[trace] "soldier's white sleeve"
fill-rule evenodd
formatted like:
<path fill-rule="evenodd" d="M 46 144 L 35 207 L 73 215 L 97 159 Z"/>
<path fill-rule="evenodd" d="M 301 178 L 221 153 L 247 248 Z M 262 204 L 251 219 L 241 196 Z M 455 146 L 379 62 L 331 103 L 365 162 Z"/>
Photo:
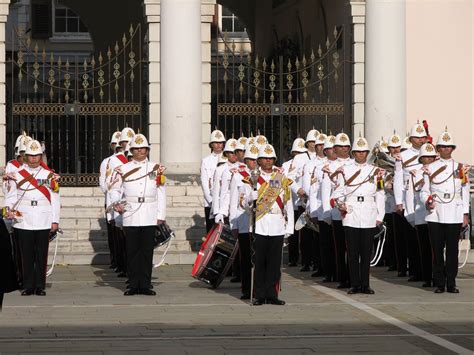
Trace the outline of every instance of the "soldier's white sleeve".
<path fill-rule="evenodd" d="M 318 198 L 319 194 L 319 191 L 321 187 L 321 183 L 318 178 L 318 180 L 314 184 L 310 184 L 309 193 L 309 211 L 310 215 L 313 219 L 317 217 L 317 211 L 321 204 L 321 200 L 320 202 Z"/>
<path fill-rule="evenodd" d="M 468 182 L 466 184 L 462 185 L 461 192 L 463 204 L 463 210 L 464 214 L 469 214 L 470 194 L 470 182 L 468 178 Z"/>
<path fill-rule="evenodd" d="M 56 223 L 59 224 L 60 220 L 60 193 L 58 192 L 51 192 L 51 196 L 52 216 L 52 223 Z"/>
<path fill-rule="evenodd" d="M 121 200 L 123 195 L 122 184 L 122 180 L 121 175 L 115 171 L 112 175 L 112 179 L 111 179 L 114 183 L 109 185 L 111 186 L 110 187 L 108 191 L 110 204 L 112 204 Z"/>
<path fill-rule="evenodd" d="M 229 216 L 230 193 L 230 185 L 233 175 L 230 170 L 226 170 L 223 174 L 221 180 L 220 194 L 219 201 L 219 209 L 218 213 L 223 215 L 224 216 Z"/>
<path fill-rule="evenodd" d="M 415 196 L 414 191 L 413 180 L 414 179 L 410 178 L 408 183 L 408 187 L 406 191 L 405 200 L 405 215 L 408 222 L 413 225 L 415 224 Z"/>
<path fill-rule="evenodd" d="M 212 197 L 211 202 L 212 200 L 211 213 L 215 216 L 218 214 L 219 210 L 220 187 L 220 182 L 218 176 L 218 170 L 216 169 L 213 180 L 213 188 L 211 193 Z"/>
<path fill-rule="evenodd" d="M 157 199 L 158 203 L 157 216 L 157 220 L 166 220 L 166 193 L 165 186 L 161 186 L 163 185 L 157 187 Z"/>
<path fill-rule="evenodd" d="M 377 191 L 375 195 L 375 200 L 377 208 L 377 221 L 383 221 L 385 216 L 385 192 L 382 188 L 381 190 Z"/>
<path fill-rule="evenodd" d="M 423 180 L 424 178 L 424 183 L 421 189 L 420 193 L 420 197 L 421 203 L 426 204 L 427 201 L 431 194 L 431 192 L 430 179 L 428 174 L 424 174 Z"/>
<path fill-rule="evenodd" d="M 205 160 L 203 159 L 201 163 L 201 183 L 205 201 L 209 204 L 213 203 L 212 202 L 212 197 L 210 189 L 210 178 L 208 174 L 207 169 L 205 169 Z"/>
<path fill-rule="evenodd" d="M 325 173 L 321 184 L 321 196 L 323 211 L 323 218 L 325 219 L 329 219 L 331 214 L 331 210 L 332 210 L 330 203 L 332 182 L 331 182 L 330 178 L 327 173 Z"/>
<path fill-rule="evenodd" d="M 395 164 L 395 166 L 393 188 L 396 206 L 397 205 L 403 204 L 403 175 L 402 162 L 398 160 L 397 160 Z"/>
<path fill-rule="evenodd" d="M 309 161 L 304 165 L 303 169 L 303 173 L 301 179 L 301 186 L 307 195 L 309 195 L 309 192 L 311 184 L 311 179 L 312 171 L 310 171 L 316 167 L 312 165 L 314 164 L 310 164 L 311 161 Z"/>
<path fill-rule="evenodd" d="M 342 174 L 338 174 L 337 177 L 337 186 L 335 190 L 333 192 L 331 196 L 330 194 L 330 199 L 332 198 L 341 202 L 344 202 L 345 200 L 345 195 L 344 197 L 345 191 L 345 186 L 344 177 Z"/>
<path fill-rule="evenodd" d="M 107 193 L 106 173 L 107 167 L 107 166 L 109 159 L 104 159 L 101 164 L 100 166 L 99 185 L 101 189 L 104 194 Z"/>
<path fill-rule="evenodd" d="M 294 227 L 295 223 L 294 218 L 294 212 L 292 199 L 291 198 L 286 202 L 286 206 L 285 206 L 287 214 L 287 222 L 285 230 L 285 234 L 290 234 L 291 236 L 294 232 Z"/>
<path fill-rule="evenodd" d="M 15 181 L 13 180 L 9 180 L 10 188 L 7 192 L 5 196 L 5 205 L 10 208 L 14 207 L 13 206 L 17 201 L 17 185 Z"/>
<path fill-rule="evenodd" d="M 236 224 L 238 215 L 238 205 L 240 202 L 239 196 L 238 185 L 237 183 L 238 179 L 232 177 L 230 185 L 229 200 L 229 221 L 231 230 L 238 229 L 238 225 Z"/>

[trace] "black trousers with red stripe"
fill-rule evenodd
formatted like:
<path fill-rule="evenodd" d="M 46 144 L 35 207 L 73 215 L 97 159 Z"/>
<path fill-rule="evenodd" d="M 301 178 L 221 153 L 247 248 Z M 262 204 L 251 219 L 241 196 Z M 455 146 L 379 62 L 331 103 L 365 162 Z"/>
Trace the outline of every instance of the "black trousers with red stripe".
<path fill-rule="evenodd" d="M 348 276 L 348 265 L 346 259 L 346 241 L 345 237 L 344 228 L 341 221 L 333 220 L 332 223 L 333 234 L 335 251 L 336 259 L 336 278 L 339 283 L 346 283 L 349 281 Z"/>
<path fill-rule="evenodd" d="M 334 245 L 332 230 L 332 226 L 322 221 L 318 221 L 320 231 L 319 238 L 320 243 L 321 261 L 322 268 L 327 278 L 333 280 L 336 278 L 336 259 Z"/>
<path fill-rule="evenodd" d="M 432 273 L 432 252 L 431 243 L 429 239 L 428 228 L 427 224 L 422 224 L 416 226 L 418 240 L 421 260 L 422 280 L 426 282 L 431 282 L 433 278 Z"/>
<path fill-rule="evenodd" d="M 251 264 L 250 233 L 238 233 L 239 250 L 240 272 L 242 294 L 250 294 L 251 288 Z"/>
<path fill-rule="evenodd" d="M 33 230 L 15 229 L 15 234 L 18 236 L 21 250 L 22 260 L 23 282 L 23 289 L 45 289 L 46 279 L 46 272 L 50 229 L 40 230 Z"/>
<path fill-rule="evenodd" d="M 374 236 L 377 232 L 377 228 L 360 228 L 344 227 L 345 236 L 347 245 L 350 277 L 352 287 L 360 287 L 365 288 L 369 287 L 370 262 L 373 245 Z"/>
<path fill-rule="evenodd" d="M 407 265 L 408 261 L 407 256 L 407 248 L 406 235 L 404 231 L 404 227 L 405 223 L 407 223 L 404 216 L 397 213 L 393 213 L 394 240 L 395 242 L 395 251 L 397 271 L 401 273 L 407 273 Z"/>
<path fill-rule="evenodd" d="M 428 228 L 430 240 L 433 247 L 433 271 L 434 285 L 437 287 L 456 287 L 456 281 L 455 281 L 458 271 L 458 265 L 459 237 L 461 230 L 462 224 L 449 224 L 428 222 Z M 446 250 L 444 256 L 444 249 Z"/>
<path fill-rule="evenodd" d="M 258 299 L 275 299 L 278 297 L 281 275 L 281 265 L 283 241 L 283 235 L 279 236 L 266 236 L 255 234 L 254 238 L 255 260 L 255 297 Z"/>

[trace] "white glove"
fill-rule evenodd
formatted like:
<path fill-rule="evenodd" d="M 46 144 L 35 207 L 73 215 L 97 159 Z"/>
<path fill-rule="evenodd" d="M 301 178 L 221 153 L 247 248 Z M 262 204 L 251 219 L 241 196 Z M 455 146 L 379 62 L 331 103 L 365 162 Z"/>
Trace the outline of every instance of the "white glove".
<path fill-rule="evenodd" d="M 215 217 L 215 223 L 223 223 L 224 221 L 224 216 L 221 214 L 217 214 Z"/>
<path fill-rule="evenodd" d="M 283 243 L 283 247 L 286 247 L 289 243 L 289 237 L 292 235 L 288 233 L 287 232 L 284 236 Z"/>

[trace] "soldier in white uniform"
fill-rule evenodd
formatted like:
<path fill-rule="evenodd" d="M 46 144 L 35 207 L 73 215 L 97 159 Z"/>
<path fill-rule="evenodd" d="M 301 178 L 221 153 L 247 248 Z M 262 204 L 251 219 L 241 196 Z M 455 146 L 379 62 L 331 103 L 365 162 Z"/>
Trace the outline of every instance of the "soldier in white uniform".
<path fill-rule="evenodd" d="M 258 148 L 254 144 L 246 147 L 244 159 L 245 165 L 233 169 L 233 174 L 230 185 L 229 221 L 233 235 L 237 236 L 239 244 L 241 289 L 242 293 L 241 300 L 250 299 L 251 285 L 251 247 L 249 231 L 249 206 L 245 204 L 245 195 L 246 187 L 243 180 L 249 178 L 252 170 L 256 167 L 256 161 L 258 154 Z"/>
<path fill-rule="evenodd" d="M 249 231 L 254 234 L 255 264 L 255 298 L 253 305 L 261 305 L 265 303 L 277 305 L 285 305 L 284 301 L 277 299 L 280 287 L 282 250 L 284 237 L 292 234 L 294 229 L 293 208 L 290 187 L 292 181 L 282 174 L 279 169 L 274 168 L 276 157 L 274 148 L 268 143 L 259 148 L 258 161 L 260 174 L 258 180 L 257 189 L 253 190 L 251 186 L 247 184 L 245 202 L 251 207 L 256 200 L 256 216 L 255 228 Z"/>
<path fill-rule="evenodd" d="M 424 176 L 427 171 L 427 165 L 431 164 L 438 157 L 434 146 L 430 143 L 426 143 L 420 148 L 419 161 L 423 166 L 420 170 L 412 171 L 412 177 L 409 183 L 413 185 L 415 196 L 415 201 L 414 205 L 415 223 L 420 251 L 421 266 L 422 272 L 423 287 L 431 287 L 432 283 L 432 250 L 429 238 L 428 229 L 426 221 L 426 207 L 424 201 L 421 200 L 420 194 L 424 181 Z"/>
<path fill-rule="evenodd" d="M 385 244 L 383 254 L 383 258 L 388 267 L 388 271 L 393 271 L 398 270 L 398 250 L 403 246 L 405 264 L 406 266 L 406 243 L 401 243 L 397 244 L 397 239 L 395 234 L 394 225 L 395 200 L 394 196 L 393 187 L 394 171 L 387 171 L 384 178 L 385 198 L 385 216 L 384 220 L 387 230 L 386 229 Z M 399 155 L 402 142 L 400 136 L 395 133 L 389 137 L 387 144 L 388 155 L 393 158 Z"/>
<path fill-rule="evenodd" d="M 215 171 L 217 167 L 218 161 L 224 147 L 224 143 L 226 142 L 224 135 L 220 130 L 215 130 L 211 133 L 209 146 L 211 150 L 211 154 L 202 159 L 200 172 L 201 176 L 201 185 L 203 190 L 204 198 L 205 219 L 206 227 L 206 231 L 209 232 L 214 223 L 213 216 L 211 216 L 212 196 L 211 192 L 213 188 L 213 179 Z"/>
<path fill-rule="evenodd" d="M 110 144 L 110 148 L 113 154 L 109 156 L 103 160 L 100 166 L 99 172 L 99 186 L 104 194 L 104 207 L 106 208 L 108 204 L 107 200 L 108 196 L 107 179 L 111 175 L 112 171 L 110 168 L 110 160 L 115 154 L 115 149 L 117 145 L 120 138 L 121 132 L 117 131 L 112 134 Z M 112 213 L 106 213 L 107 232 L 108 244 L 110 256 L 110 267 L 114 269 L 117 267 L 116 247 L 115 244 L 113 225 L 111 223 L 112 219 Z"/>
<path fill-rule="evenodd" d="M 394 192 L 396 207 L 397 218 L 402 217 L 400 222 L 395 225 L 402 229 L 402 233 L 397 232 L 397 236 L 402 236 L 406 239 L 409 270 L 410 277 L 407 281 L 421 281 L 421 262 L 415 227 L 415 217 L 414 212 L 410 213 L 406 211 L 414 211 L 414 193 L 413 186 L 409 184 L 411 177 L 411 171 L 420 169 L 423 166 L 418 162 L 419 150 L 426 141 L 427 135 L 423 125 L 417 123 L 411 128 L 410 137 L 411 147 L 401 153 L 395 165 L 394 184 Z M 404 276 L 403 264 L 399 275 Z"/>
<path fill-rule="evenodd" d="M 109 170 L 111 173 L 106 180 L 107 189 L 109 194 L 119 181 L 118 175 L 116 170 L 121 166 L 128 163 L 128 159 L 125 155 L 125 149 L 128 143 L 134 138 L 135 134 L 134 130 L 126 126 L 121 132 L 117 147 L 116 148 L 116 154 L 110 157 L 109 164 Z M 114 270 L 118 273 L 118 277 L 127 277 L 127 257 L 125 248 L 125 239 L 122 227 L 122 216 L 118 213 L 112 213 L 114 235 L 114 239 L 116 247 L 116 258 L 117 268 Z M 108 207 L 110 206 L 110 195 L 107 199 Z"/>
<path fill-rule="evenodd" d="M 335 254 L 333 236 L 331 224 L 324 221 L 323 213 L 322 194 L 322 182 L 330 163 L 337 159 L 334 149 L 335 137 L 331 135 L 324 140 L 323 152 L 327 159 L 323 166 L 318 166 L 318 168 L 311 173 L 311 183 L 309 193 L 310 216 L 314 224 L 319 226 L 320 231 L 319 236 L 321 265 L 324 272 L 325 277 L 322 281 L 325 283 L 335 281 L 336 276 L 335 272 L 336 268 L 335 262 L 336 258 Z M 329 205 L 329 201 L 327 201 L 327 205 Z"/>
<path fill-rule="evenodd" d="M 238 143 L 236 139 L 231 138 L 226 143 L 223 152 L 223 156 L 227 161 L 217 167 L 214 173 L 212 195 L 212 205 L 211 212 L 214 217 L 215 223 L 224 223 L 224 216 L 228 216 L 228 193 L 229 185 L 228 181 L 222 190 L 224 172 L 238 166 L 237 157 L 235 150 Z M 226 202 L 224 207 L 223 205 L 223 210 L 221 211 L 220 201 Z"/>
<path fill-rule="evenodd" d="M 10 184 L 6 197 L 5 203 L 9 210 L 7 218 L 13 220 L 13 227 L 20 243 L 22 258 L 23 282 L 23 296 L 35 294 L 41 296 L 46 295 L 45 288 L 47 259 L 50 233 L 59 230 L 60 206 L 59 185 L 54 174 L 41 166 L 41 161 L 43 152 L 40 142 L 33 140 L 28 143 L 25 153 L 25 163 L 14 175 L 12 179 L 14 183 Z"/>
<path fill-rule="evenodd" d="M 296 156 L 300 154 L 304 153 L 308 150 L 305 146 L 305 140 L 301 138 L 297 138 L 293 141 L 291 153 L 293 157 L 281 165 L 285 175 L 289 178 L 293 180 L 295 179 L 296 171 L 296 164 L 294 161 Z M 292 267 L 297 266 L 299 258 L 299 232 L 294 232 L 288 239 L 288 255 L 289 261 L 288 266 Z M 294 220 L 296 221 L 299 216 L 298 213 L 298 196 L 296 192 L 292 190 L 292 199 L 294 211 Z"/>
<path fill-rule="evenodd" d="M 312 207 L 311 206 L 311 199 L 309 198 L 311 185 L 315 182 L 315 176 L 317 175 L 317 171 L 322 169 L 325 164 L 327 159 L 324 153 L 324 144 L 327 136 L 321 132 L 316 139 L 315 146 L 316 158 L 306 162 L 303 168 L 302 183 L 303 190 L 306 192 L 308 196 L 306 206 L 306 210 L 309 214 Z M 320 246 L 319 241 L 320 237 L 318 232 L 311 230 L 312 239 L 310 245 L 309 240 L 306 247 L 302 247 L 302 259 L 309 259 L 311 264 L 313 265 L 313 272 L 311 276 L 313 277 L 324 276 L 324 271 L 321 265 Z"/>
<path fill-rule="evenodd" d="M 299 199 L 297 203 L 298 207 L 298 216 L 305 212 L 305 208 L 302 206 L 305 205 L 308 198 L 309 191 L 305 191 L 303 187 L 303 179 L 304 167 L 306 163 L 317 158 L 316 147 L 316 142 L 320 132 L 312 128 L 307 134 L 305 144 L 307 150 L 306 152 L 295 157 L 293 162 L 295 166 L 294 180 L 291 189 L 297 195 Z M 302 257 L 302 267 L 300 271 L 305 272 L 311 270 L 311 261 L 313 237 L 313 233 L 309 228 L 305 227 L 300 232 L 300 249 Z"/>
<path fill-rule="evenodd" d="M 322 183 L 321 190 L 321 197 L 323 209 L 323 218 L 326 223 L 331 223 L 332 227 L 334 242 L 334 246 L 336 258 L 336 279 L 339 283 L 337 288 L 348 288 L 350 285 L 349 281 L 348 268 L 346 257 L 346 246 L 341 214 L 337 206 L 332 206 L 330 202 L 332 194 L 337 186 L 338 175 L 342 173 L 342 167 L 353 164 L 353 160 L 349 157 L 351 146 L 348 135 L 344 133 L 339 133 L 336 137 L 334 147 L 337 157 L 335 161 L 331 162 L 328 167 L 325 167 L 325 172 Z"/>
<path fill-rule="evenodd" d="M 371 253 L 373 246 L 373 238 L 377 233 L 377 226 L 382 225 L 385 212 L 385 192 L 377 182 L 383 180 L 383 175 L 378 168 L 366 162 L 370 150 L 366 138 L 359 137 L 353 144 L 352 153 L 355 159 L 354 163 L 343 167 L 338 177 L 337 187 L 332 197 L 338 201 L 339 211 L 341 212 L 347 246 L 350 276 L 351 287 L 348 293 L 353 294 L 357 293 L 374 294 L 369 284 L 369 278 Z"/>
<path fill-rule="evenodd" d="M 451 134 L 446 131 L 438 137 L 436 148 L 441 158 L 428 166 L 428 175 L 424 175 L 424 184 L 421 191 L 421 200 L 425 202 L 428 212 L 426 218 L 431 243 L 433 250 L 433 273 L 435 288 L 435 293 L 442 293 L 446 290 L 451 293 L 460 293 L 455 283 L 458 270 L 458 242 L 461 228 L 469 223 L 469 180 L 467 176 L 468 167 L 453 160 L 452 153 L 456 146 Z M 444 256 L 444 248 L 446 256 L 446 262 Z"/>
<path fill-rule="evenodd" d="M 116 203 L 114 209 L 123 216 L 123 227 L 126 240 L 125 244 L 128 264 L 129 289 L 123 294 L 127 296 L 138 294 L 149 295 L 156 295 L 155 291 L 151 290 L 151 279 L 153 263 L 154 238 L 157 224 L 165 223 L 166 215 L 166 196 L 162 176 L 165 168 L 148 160 L 149 146 L 146 137 L 141 134 L 136 134 L 130 144 L 133 157 L 131 161 L 117 168 L 118 183 L 112 188 L 110 197 L 112 203 Z M 119 203 L 123 197 L 126 201 L 126 205 Z"/>

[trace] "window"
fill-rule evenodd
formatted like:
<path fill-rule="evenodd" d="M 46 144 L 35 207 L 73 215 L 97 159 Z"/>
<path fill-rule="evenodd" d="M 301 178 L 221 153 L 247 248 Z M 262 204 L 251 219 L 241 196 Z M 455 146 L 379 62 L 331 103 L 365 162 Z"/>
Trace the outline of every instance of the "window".
<path fill-rule="evenodd" d="M 242 33 L 246 33 L 246 29 L 244 25 L 235 14 L 234 15 L 231 11 L 224 7 L 222 7 L 221 26 L 222 33 L 223 32 Z"/>
<path fill-rule="evenodd" d="M 54 33 L 58 33 L 62 34 L 69 33 L 88 33 L 87 29 L 76 13 L 69 9 L 65 7 L 59 6 L 55 6 L 54 21 Z"/>
<path fill-rule="evenodd" d="M 31 20 L 32 34 L 32 38 L 37 39 L 45 39 L 50 37 L 52 28 L 51 23 L 52 23 L 51 16 L 51 2 L 43 0 L 33 0 L 31 3 Z"/>

